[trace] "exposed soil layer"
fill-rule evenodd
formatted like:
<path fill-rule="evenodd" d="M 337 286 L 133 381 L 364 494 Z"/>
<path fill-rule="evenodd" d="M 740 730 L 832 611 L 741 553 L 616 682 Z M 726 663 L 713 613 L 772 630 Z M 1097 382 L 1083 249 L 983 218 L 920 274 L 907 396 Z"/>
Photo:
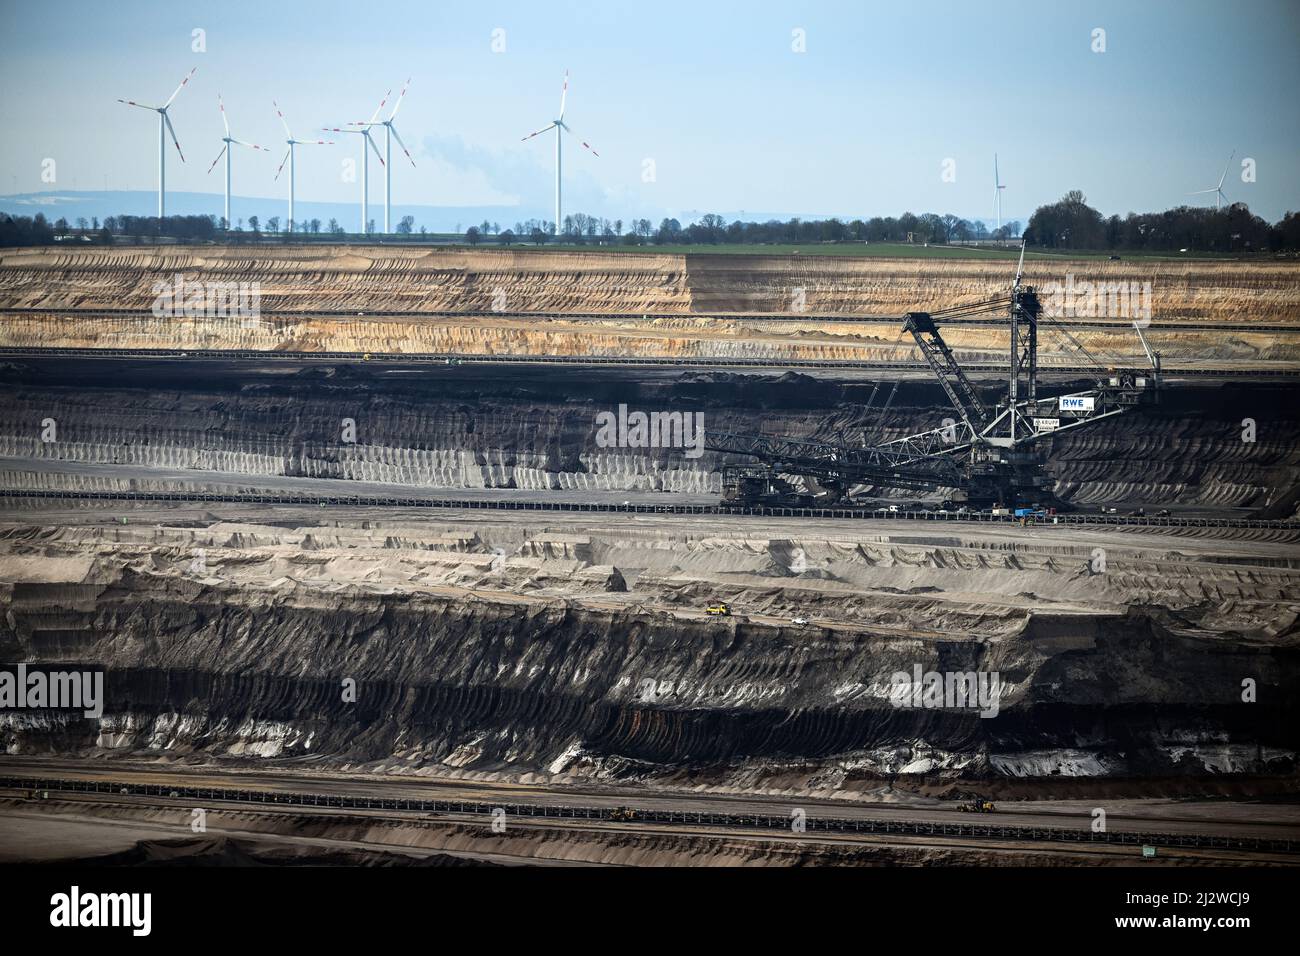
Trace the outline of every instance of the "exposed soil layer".
<path fill-rule="evenodd" d="M 683 358 L 746 358 L 891 362 L 916 360 L 914 346 L 896 321 L 819 323 L 817 314 L 887 317 L 1007 296 L 1015 266 L 1008 261 L 476 251 L 373 247 L 237 247 L 23 250 L 0 256 L 0 306 L 41 309 L 36 315 L 6 315 L 0 326 L 0 345 L 32 347 L 231 349 Z M 1140 314 L 1128 305 L 1083 308 L 1083 318 L 1151 319 L 1150 337 L 1171 367 L 1215 361 L 1293 363 L 1300 360 L 1300 334 L 1185 330 L 1180 323 L 1295 324 L 1300 313 L 1300 271 L 1284 263 L 1031 261 L 1027 280 L 1043 288 L 1083 283 L 1151 289 Z M 196 317 L 159 310 L 159 294 L 180 276 L 187 282 L 253 284 L 263 318 L 234 315 L 225 310 Z M 1074 340 L 1104 362 L 1143 365 L 1142 348 L 1129 330 L 1078 329 Z M 1006 352 L 1004 329 L 950 327 L 945 335 L 962 362 L 1000 361 Z M 1080 365 L 1080 353 L 1071 341 L 1044 326 L 1040 359 L 1044 365 Z M 143 315 L 87 319 L 64 310 L 89 308 L 134 309 Z M 534 319 L 536 312 L 608 314 L 608 320 Z M 775 325 L 736 315 L 808 316 L 806 321 Z M 384 317 L 385 312 L 452 311 L 466 317 Z"/>
<path fill-rule="evenodd" d="M 1300 665 L 1297 545 L 1156 534 L 969 528 L 937 537 L 869 523 L 807 527 L 772 520 L 764 527 L 668 518 L 645 525 L 616 520 L 393 516 L 289 525 L 207 522 L 195 528 L 109 523 L 89 515 L 78 521 L 47 518 L 5 526 L 0 555 L 5 617 L 0 630 L 0 659 L 104 667 L 107 704 L 97 721 L 65 714 L 6 712 L 0 738 L 9 753 L 145 756 L 204 761 L 268 761 L 517 779 L 636 780 L 667 785 L 830 792 L 884 779 L 1183 778 L 1186 793 L 1223 776 L 1294 778 Z M 1000 692 L 992 707 L 916 705 L 915 672 L 998 674 Z M 699 609 L 718 598 L 732 602 L 740 617 L 708 620 Z M 788 623 L 797 612 L 813 619 L 805 628 Z"/>
<path fill-rule="evenodd" d="M 267 311 L 359 310 L 363 311 L 570 312 L 791 313 L 801 311 L 885 316 L 984 300 L 1007 293 L 1015 265 L 1007 260 L 643 254 L 431 249 L 378 246 L 282 246 L 142 247 L 12 250 L 0 257 L 0 307 L 149 309 L 159 295 L 154 285 L 180 274 L 193 281 L 261 282 L 261 307 Z M 1283 263 L 1186 261 L 1030 260 L 1027 275 L 1040 284 L 1074 276 L 1076 281 L 1151 283 L 1153 315 L 1162 319 L 1293 321 L 1300 312 L 1300 287 L 1295 266 Z"/>
<path fill-rule="evenodd" d="M 371 366 L 186 368 L 72 362 L 11 365 L 0 378 L 0 457 L 30 462 L 4 468 L 0 483 L 7 487 L 104 487 L 101 481 L 42 472 L 43 464 L 79 462 L 192 472 L 197 483 L 207 471 L 234 477 L 294 476 L 444 489 L 516 489 L 543 492 L 666 492 L 716 499 L 724 464 L 750 460 L 680 448 L 601 447 L 597 415 L 620 409 L 700 414 L 705 431 L 778 435 L 857 447 L 941 426 L 955 415 L 940 387 L 927 381 L 838 382 L 797 375 L 636 375 L 623 371 L 437 369 L 381 370 Z M 1048 466 L 1058 498 L 1082 505 L 1126 504 L 1268 509 L 1282 518 L 1295 512 L 1300 476 L 1300 419 L 1293 386 L 1230 385 L 1167 388 L 1156 405 L 1057 436 L 1049 441 Z M 1051 388 L 1068 391 L 1084 383 L 1062 383 Z"/>

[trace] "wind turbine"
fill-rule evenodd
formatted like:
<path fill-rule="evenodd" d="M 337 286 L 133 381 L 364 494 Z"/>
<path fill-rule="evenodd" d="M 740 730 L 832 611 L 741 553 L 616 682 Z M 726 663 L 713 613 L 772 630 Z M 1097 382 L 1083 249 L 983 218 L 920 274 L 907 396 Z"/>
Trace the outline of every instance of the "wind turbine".
<path fill-rule="evenodd" d="M 284 167 L 286 161 L 289 165 L 289 233 L 294 229 L 295 203 L 294 195 L 295 189 L 294 145 L 333 145 L 333 141 L 299 141 L 294 138 L 277 104 L 273 99 L 273 105 L 286 133 L 287 152 L 274 177 L 276 181 Z"/>
<path fill-rule="evenodd" d="M 166 102 L 161 106 L 152 106 L 118 98 L 118 102 L 159 113 L 159 176 L 158 199 L 158 218 L 164 218 L 165 211 L 165 131 L 170 134 L 183 163 L 184 158 L 169 117 L 168 110 L 173 101 L 197 70 L 196 66 L 187 75 Z"/>
<path fill-rule="evenodd" d="M 391 141 L 395 137 L 413 167 L 416 165 L 408 150 L 396 130 L 393 122 L 412 79 L 408 78 L 400 93 L 390 117 L 386 120 L 376 123 L 376 119 L 383 106 L 382 102 L 369 123 L 353 123 L 349 126 L 372 128 L 379 125 L 385 127 L 385 147 L 383 159 L 385 167 L 385 196 L 384 233 L 390 233 L 391 197 Z"/>
<path fill-rule="evenodd" d="M 526 141 L 554 128 L 556 132 L 555 150 L 556 148 L 555 224 L 555 232 L 558 237 L 562 226 L 561 208 L 562 135 L 566 132 L 573 134 L 572 130 L 563 120 L 568 81 L 568 71 L 565 71 L 560 108 L 558 117 L 545 127 L 525 137 L 520 141 Z M 600 155 L 590 145 L 579 137 L 580 144 L 596 156 Z"/>
<path fill-rule="evenodd" d="M 240 145 L 257 150 L 266 151 L 263 147 L 232 138 L 222 98 L 219 93 L 218 98 L 221 115 L 226 135 L 222 138 L 223 147 L 207 171 L 209 175 L 223 155 L 226 159 L 225 166 L 225 190 L 224 217 L 227 231 L 231 228 L 232 221 L 230 204 L 231 198 L 231 165 L 232 145 Z"/>
<path fill-rule="evenodd" d="M 1221 188 L 1226 178 L 1226 174 L 1232 159 L 1235 155 L 1235 148 L 1230 155 L 1226 163 L 1220 179 L 1216 186 L 1201 190 L 1195 191 L 1190 194 L 1195 195 L 1209 193 L 1215 193 L 1216 197 L 1216 210 L 1221 209 L 1221 203 L 1227 200 Z"/>
<path fill-rule="evenodd" d="M 1005 185 L 1001 184 L 998 169 L 997 155 L 995 152 L 995 202 L 997 223 L 997 227 L 1000 232 L 1002 222 L 1001 215 L 1001 192 L 1005 189 Z"/>
<path fill-rule="evenodd" d="M 385 95 L 368 123 L 356 123 L 348 124 L 348 128 L 325 128 L 324 131 L 359 134 L 363 137 L 362 150 L 361 203 L 361 234 L 368 235 L 368 160 L 367 145 L 373 150 L 383 166 L 384 160 L 370 136 L 370 127 L 374 125 L 378 116 L 391 93 L 391 88 Z"/>

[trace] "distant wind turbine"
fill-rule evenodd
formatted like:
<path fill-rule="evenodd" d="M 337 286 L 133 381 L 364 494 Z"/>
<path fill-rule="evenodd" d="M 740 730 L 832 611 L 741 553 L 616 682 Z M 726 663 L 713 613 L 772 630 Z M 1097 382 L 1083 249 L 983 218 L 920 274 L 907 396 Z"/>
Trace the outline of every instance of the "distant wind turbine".
<path fill-rule="evenodd" d="M 562 227 L 562 192 L 561 188 L 562 172 L 562 135 L 566 132 L 576 135 L 563 120 L 567 94 L 568 74 L 566 70 L 563 84 L 560 108 L 558 117 L 545 127 L 524 137 L 522 141 L 526 141 L 552 129 L 556 131 L 555 149 L 556 153 L 555 218 L 555 231 L 558 236 Z M 579 137 L 582 146 L 596 156 L 600 155 L 590 145 Z"/>
<path fill-rule="evenodd" d="M 231 158 L 233 145 L 240 145 L 256 150 L 269 151 L 260 146 L 231 138 L 229 125 L 222 99 L 219 93 L 218 98 L 221 115 L 226 135 L 222 138 L 223 146 L 221 151 L 210 166 L 208 171 L 208 175 L 224 155 L 226 160 L 225 165 L 225 187 L 224 216 L 226 228 L 230 229 L 232 221 L 231 216 Z"/>
<path fill-rule="evenodd" d="M 1222 186 L 1226 178 L 1227 171 L 1232 159 L 1235 155 L 1235 148 L 1230 155 L 1226 163 L 1220 179 L 1216 186 L 1205 189 L 1192 192 L 1191 195 L 1214 193 L 1216 197 L 1216 210 L 1220 209 L 1223 202 L 1227 200 L 1222 190 Z"/>
<path fill-rule="evenodd" d="M 289 232 L 293 232 L 295 218 L 295 182 L 294 149 L 295 145 L 333 145 L 333 141 L 299 141 L 294 138 L 277 103 L 273 99 L 273 105 L 286 133 L 286 141 L 288 149 L 274 177 L 277 181 L 287 161 L 289 165 L 289 216 L 288 220 Z"/>
<path fill-rule="evenodd" d="M 152 106 L 122 99 L 117 100 L 121 103 L 159 113 L 159 174 L 158 197 L 158 218 L 163 218 L 165 214 L 165 132 L 170 134 L 182 162 L 184 158 L 169 117 L 168 110 L 173 101 L 197 70 L 196 66 L 187 75 L 166 102 L 161 106 Z"/>
<path fill-rule="evenodd" d="M 391 88 L 385 95 L 369 121 L 365 123 L 353 123 L 344 128 L 325 128 L 324 131 L 359 134 L 362 138 L 361 215 L 361 235 L 369 234 L 368 205 L 368 158 L 367 145 L 374 153 L 383 166 L 384 161 L 370 135 L 370 127 L 374 125 L 391 92 Z"/>
<path fill-rule="evenodd" d="M 998 231 L 1002 226 L 1001 198 L 1002 190 L 1005 190 L 1005 185 L 1001 184 L 998 169 L 997 155 L 995 152 L 995 205 Z"/>
<path fill-rule="evenodd" d="M 392 112 L 386 121 L 374 122 L 383 106 L 383 102 L 369 123 L 353 123 L 349 126 L 372 128 L 379 125 L 385 127 L 385 147 L 383 160 L 385 167 L 385 196 L 384 233 L 391 233 L 391 139 L 396 138 L 411 165 L 415 167 L 414 160 L 396 130 L 394 120 L 411 81 L 409 77 L 399 95 Z"/>

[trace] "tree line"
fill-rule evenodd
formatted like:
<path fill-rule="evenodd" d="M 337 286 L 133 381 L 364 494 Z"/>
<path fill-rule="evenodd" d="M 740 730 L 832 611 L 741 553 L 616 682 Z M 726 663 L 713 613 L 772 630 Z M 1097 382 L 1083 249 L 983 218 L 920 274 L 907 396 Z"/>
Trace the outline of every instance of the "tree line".
<path fill-rule="evenodd" d="M 685 225 L 675 218 L 663 218 L 657 227 L 648 219 L 615 220 L 578 213 L 566 216 L 557 236 L 554 221 L 535 219 L 516 223 L 512 231 L 487 222 L 469 228 L 464 236 L 471 245 L 489 240 L 494 232 L 499 243 L 508 245 L 514 242 L 584 244 L 663 245 L 828 243 L 847 242 L 896 242 L 931 243 L 964 242 L 1013 238 L 1019 234 L 1020 222 L 1009 222 L 994 230 L 981 221 L 969 221 L 953 215 L 903 213 L 900 217 L 874 217 L 869 219 L 775 220 L 760 222 L 727 221 L 715 213 L 704 214 L 698 221 Z"/>
<path fill-rule="evenodd" d="M 575 212 L 565 217 L 557 236 L 553 221 L 538 219 L 516 222 L 511 229 L 486 220 L 462 233 L 467 244 L 549 243 L 647 246 L 664 245 L 871 243 L 944 244 L 1010 240 L 1021 236 L 1021 224 L 1014 220 L 991 230 L 984 221 L 930 213 L 860 219 L 728 221 L 709 213 L 686 225 L 668 216 L 655 225 L 646 218 L 610 219 Z M 1088 205 L 1083 194 L 1076 190 L 1034 212 L 1022 234 L 1029 245 L 1039 248 L 1088 251 L 1183 251 L 1231 253 L 1300 252 L 1300 213 L 1289 212 L 1274 225 L 1251 213 L 1243 202 L 1220 209 L 1182 206 L 1161 212 L 1106 217 Z M 159 217 L 125 215 L 89 220 L 80 217 L 73 226 L 65 217 L 51 223 L 39 212 L 32 218 L 0 214 L 0 246 L 48 245 L 58 241 L 108 244 L 120 239 L 137 242 L 165 237 L 183 241 L 257 241 L 266 237 L 321 236 L 340 238 L 348 234 L 335 218 L 300 220 L 289 234 L 288 221 L 276 216 L 262 222 L 256 215 L 237 220 L 233 227 L 220 217 L 199 215 Z M 415 234 L 414 217 L 407 215 L 397 225 L 396 234 L 409 238 Z"/>
<path fill-rule="evenodd" d="M 1235 203 L 1221 209 L 1183 206 L 1157 213 L 1104 216 L 1088 205 L 1082 192 L 1074 189 L 1056 203 L 1039 207 L 1029 221 L 1024 237 L 1029 245 L 1050 249 L 1126 251 L 1188 251 L 1229 253 L 1274 252 L 1300 250 L 1300 213 L 1289 212 L 1274 225 L 1250 212 L 1245 203 Z"/>

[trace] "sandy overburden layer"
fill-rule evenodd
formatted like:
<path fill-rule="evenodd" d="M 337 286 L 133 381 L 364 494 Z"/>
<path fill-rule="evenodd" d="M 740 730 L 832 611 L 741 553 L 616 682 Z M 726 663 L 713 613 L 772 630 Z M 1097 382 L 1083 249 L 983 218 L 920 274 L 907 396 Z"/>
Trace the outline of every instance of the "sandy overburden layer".
<path fill-rule="evenodd" d="M 11 346 L 219 349 L 702 358 L 911 361 L 914 348 L 895 320 L 846 324 L 817 322 L 817 313 L 888 317 L 1007 296 L 1013 267 L 1008 261 L 627 253 L 565 253 L 287 245 L 184 248 L 152 247 L 15 251 L 0 257 L 0 307 L 38 309 L 36 314 L 4 316 L 0 344 Z M 1300 339 L 1293 333 L 1179 332 L 1180 322 L 1294 324 L 1300 319 L 1300 273 L 1294 265 L 1256 262 L 1114 262 L 1095 260 L 1033 261 L 1028 280 L 1043 288 L 1068 281 L 1150 287 L 1151 335 L 1171 366 L 1215 360 L 1293 362 L 1300 358 Z M 254 284 L 263 318 L 256 321 L 153 315 L 160 287 L 171 287 L 179 275 L 185 282 Z M 949 340 L 963 361 L 1001 361 L 1006 348 L 1000 330 L 949 328 Z M 1113 353 L 1142 365 L 1141 351 L 1131 332 L 1089 330 L 1075 336 L 1094 355 Z M 1043 364 L 1079 364 L 1080 356 L 1065 340 L 1043 335 Z M 776 326 L 725 317 L 733 314 L 810 316 L 807 322 Z M 523 316 L 539 313 L 609 314 L 610 321 L 537 320 Z M 475 318 L 426 317 L 374 319 L 385 312 L 462 312 Z M 140 314 L 86 319 L 65 309 L 128 309 Z M 681 320 L 644 318 L 648 313 L 680 315 Z"/>

